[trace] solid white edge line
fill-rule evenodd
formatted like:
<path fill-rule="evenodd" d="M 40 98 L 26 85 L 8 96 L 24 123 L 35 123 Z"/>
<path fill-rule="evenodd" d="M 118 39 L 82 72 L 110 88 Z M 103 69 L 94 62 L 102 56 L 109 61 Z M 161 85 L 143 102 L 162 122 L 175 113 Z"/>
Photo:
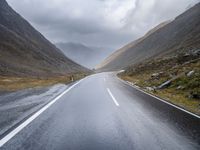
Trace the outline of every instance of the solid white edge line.
<path fill-rule="evenodd" d="M 160 98 L 156 96 L 146 92 L 141 89 L 140 89 L 137 87 L 133 85 L 132 85 L 126 81 L 123 80 L 117 77 L 119 80 L 125 84 L 130 86 L 137 90 L 139 90 L 139 91 L 148 95 L 158 100 L 163 102 L 176 108 L 189 114 L 193 116 L 198 118 L 199 120 L 200 118 L 200 116 L 199 116 L 195 114 L 180 107 L 169 102 L 167 102 L 167 101 Z"/>
<path fill-rule="evenodd" d="M 119 104 L 113 95 L 109 88 L 107 88 L 107 90 L 112 99 L 115 104 L 115 105 L 119 107 Z"/>
<path fill-rule="evenodd" d="M 85 78 L 81 80 L 71 86 L 67 89 L 61 94 L 58 96 L 53 100 L 47 104 L 42 108 L 34 114 L 21 124 L 5 136 L 0 140 L 0 148 L 5 144 L 11 139 L 24 128 L 28 125 L 41 114 L 52 105 L 64 95 L 77 85 L 86 78 Z"/>

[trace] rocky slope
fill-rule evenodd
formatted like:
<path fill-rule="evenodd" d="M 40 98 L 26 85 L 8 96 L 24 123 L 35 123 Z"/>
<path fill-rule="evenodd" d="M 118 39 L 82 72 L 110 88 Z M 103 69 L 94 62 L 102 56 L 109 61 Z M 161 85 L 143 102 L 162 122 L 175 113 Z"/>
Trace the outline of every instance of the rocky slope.
<path fill-rule="evenodd" d="M 24 19 L 17 13 L 11 8 L 5 0 L 0 0 L 0 76 L 48 76 L 63 75 L 71 73 L 83 72 L 87 72 L 88 70 L 69 59 L 57 48 L 51 43 L 41 34 L 36 30 Z"/>
<path fill-rule="evenodd" d="M 200 2 L 193 7 L 188 10 L 174 19 L 173 21 L 162 24 L 148 32 L 145 36 L 127 45 L 114 53 L 98 66 L 97 69 L 102 71 L 119 70 L 138 63 L 152 59 L 177 53 L 190 50 L 194 50 L 200 48 Z"/>
<path fill-rule="evenodd" d="M 168 57 L 164 57 L 157 59 L 152 60 L 128 67 L 124 72 L 119 75 L 122 79 L 127 80 L 140 87 L 144 90 L 165 99 L 170 102 L 180 106 L 195 113 L 200 114 L 200 57 L 200 49 L 198 50 L 180 53 L 174 56 Z"/>

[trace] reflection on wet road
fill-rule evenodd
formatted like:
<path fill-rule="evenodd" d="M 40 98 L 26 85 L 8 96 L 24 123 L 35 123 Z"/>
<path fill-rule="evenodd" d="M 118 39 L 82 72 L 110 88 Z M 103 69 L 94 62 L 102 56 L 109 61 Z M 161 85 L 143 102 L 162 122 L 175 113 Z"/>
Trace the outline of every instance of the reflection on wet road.
<path fill-rule="evenodd" d="M 92 75 L 83 80 L 72 89 L 66 93 L 28 125 L 5 144 L 1 149 L 10 150 L 14 149 L 25 150 L 63 150 L 67 149 L 72 150 L 159 150 L 163 149 L 172 150 L 187 150 L 200 149 L 200 119 L 176 108 L 160 101 L 135 89 L 119 80 L 113 73 L 102 73 L 100 74 Z"/>

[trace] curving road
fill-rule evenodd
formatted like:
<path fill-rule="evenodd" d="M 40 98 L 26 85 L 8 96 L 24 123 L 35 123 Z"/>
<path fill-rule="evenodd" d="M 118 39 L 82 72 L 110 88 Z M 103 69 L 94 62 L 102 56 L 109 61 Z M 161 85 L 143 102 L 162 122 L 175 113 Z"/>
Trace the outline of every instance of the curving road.
<path fill-rule="evenodd" d="M 7 150 L 187 150 L 200 149 L 200 119 L 196 116 L 163 102 L 156 98 L 146 94 L 132 87 L 118 79 L 113 73 L 102 73 L 90 76 L 82 80 L 71 87 L 41 110 L 39 111 L 0 140 L 0 149 Z"/>

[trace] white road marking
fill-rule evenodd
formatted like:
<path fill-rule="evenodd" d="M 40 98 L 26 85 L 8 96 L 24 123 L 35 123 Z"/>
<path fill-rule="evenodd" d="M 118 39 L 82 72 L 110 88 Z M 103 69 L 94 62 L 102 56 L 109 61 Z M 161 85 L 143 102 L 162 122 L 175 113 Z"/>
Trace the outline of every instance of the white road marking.
<path fill-rule="evenodd" d="M 46 110 L 58 100 L 64 95 L 77 85 L 82 81 L 85 79 L 85 78 L 81 80 L 70 87 L 61 94 L 58 96 L 53 100 L 46 105 L 34 114 L 21 124 L 13 130 L 0 140 L 0 148 L 5 144 L 18 133 L 29 124 L 41 114 Z"/>
<path fill-rule="evenodd" d="M 106 79 L 104 78 L 105 83 L 106 81 Z"/>
<path fill-rule="evenodd" d="M 113 101 L 114 101 L 115 105 L 119 107 L 119 104 L 111 92 L 109 88 L 107 88 L 107 90 Z"/>
<path fill-rule="evenodd" d="M 184 109 L 169 102 L 167 102 L 167 101 L 160 98 L 151 94 L 146 92 L 142 90 L 137 86 L 132 85 L 129 83 L 119 78 L 118 77 L 119 80 L 128 85 L 136 89 L 136 90 L 140 90 L 139 91 L 148 95 L 158 100 L 163 102 L 176 108 L 189 114 L 200 119 L 200 116 L 197 115 Z"/>

